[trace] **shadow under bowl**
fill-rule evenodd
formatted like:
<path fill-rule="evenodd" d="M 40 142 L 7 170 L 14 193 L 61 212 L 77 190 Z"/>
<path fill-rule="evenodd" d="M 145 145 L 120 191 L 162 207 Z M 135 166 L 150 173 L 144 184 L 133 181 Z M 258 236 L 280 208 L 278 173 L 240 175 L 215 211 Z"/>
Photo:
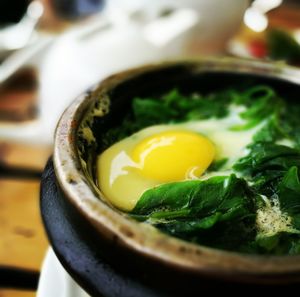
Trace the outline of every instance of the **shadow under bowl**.
<path fill-rule="evenodd" d="M 75 100 L 62 115 L 56 130 L 54 154 L 54 166 L 56 178 L 67 207 L 74 209 L 79 223 L 73 226 L 83 233 L 92 234 L 93 250 L 102 250 L 110 264 L 134 273 L 134 278 L 139 276 L 149 283 L 174 296 L 192 294 L 203 291 L 204 284 L 210 284 L 210 290 L 218 290 L 217 284 L 234 284 L 238 286 L 256 285 L 269 286 L 300 283 L 300 256 L 273 256 L 251 255 L 215 249 L 187 242 L 162 233 L 147 224 L 136 222 L 110 204 L 98 188 L 95 181 L 95 163 L 97 154 L 105 148 L 107 144 L 103 143 L 103 136 L 109 129 L 119 126 L 126 115 L 130 111 L 132 99 L 136 97 L 151 97 L 163 94 L 175 87 L 186 93 L 199 92 L 204 93 L 220 90 L 233 85 L 239 85 L 244 82 L 252 84 L 267 84 L 273 87 L 279 95 L 288 100 L 299 100 L 300 90 L 300 71 L 283 65 L 228 58 L 210 58 L 195 60 L 170 62 L 147 66 L 127 71 L 111 76 Z M 79 283 L 89 291 L 90 286 L 88 278 L 81 282 L 79 276 Z"/>

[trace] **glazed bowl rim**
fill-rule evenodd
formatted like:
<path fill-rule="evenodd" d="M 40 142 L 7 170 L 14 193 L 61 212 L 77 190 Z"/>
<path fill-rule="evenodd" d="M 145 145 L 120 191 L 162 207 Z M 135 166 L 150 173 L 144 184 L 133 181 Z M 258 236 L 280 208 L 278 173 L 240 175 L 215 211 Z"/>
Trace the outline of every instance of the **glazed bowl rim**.
<path fill-rule="evenodd" d="M 251 255 L 227 251 L 201 246 L 178 239 L 162 233 L 150 226 L 132 220 L 99 198 L 88 182 L 81 169 L 76 143 L 76 132 L 84 114 L 92 101 L 86 92 L 71 103 L 61 116 L 56 129 L 54 140 L 54 153 L 53 157 L 55 173 L 59 184 L 65 196 L 96 229 L 110 239 L 117 241 L 119 245 L 130 249 L 139 254 L 178 269 L 201 275 L 203 274 L 223 277 L 234 276 L 245 277 L 254 276 L 292 274 L 300 272 L 300 256 L 273 256 Z M 229 72 L 264 75 L 268 77 L 283 79 L 300 85 L 300 70 L 280 63 L 271 63 L 252 60 L 223 57 L 219 58 L 202 58 L 164 62 L 139 67 L 116 74 L 107 78 L 94 87 L 93 90 L 97 90 L 104 94 L 119 83 L 151 70 L 158 70 L 180 64 L 197 66 L 198 71 Z"/>

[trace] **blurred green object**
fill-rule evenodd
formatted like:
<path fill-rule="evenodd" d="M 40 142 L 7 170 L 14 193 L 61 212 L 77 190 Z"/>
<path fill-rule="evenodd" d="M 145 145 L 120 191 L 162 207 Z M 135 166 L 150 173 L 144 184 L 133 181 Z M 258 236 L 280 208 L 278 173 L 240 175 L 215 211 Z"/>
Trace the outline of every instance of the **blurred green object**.
<path fill-rule="evenodd" d="M 300 63 L 300 44 L 294 39 L 292 35 L 285 31 L 277 29 L 273 29 L 268 32 L 267 37 L 267 46 L 269 51 L 269 55 L 271 59 L 278 60 L 284 60 L 290 63 Z"/>

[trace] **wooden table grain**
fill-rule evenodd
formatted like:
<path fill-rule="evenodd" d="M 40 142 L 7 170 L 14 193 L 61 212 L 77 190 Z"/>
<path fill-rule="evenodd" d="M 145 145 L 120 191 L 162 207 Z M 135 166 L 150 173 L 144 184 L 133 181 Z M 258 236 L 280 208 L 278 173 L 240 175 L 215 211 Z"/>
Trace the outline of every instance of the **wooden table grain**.
<path fill-rule="evenodd" d="M 40 271 L 41 265 L 48 245 L 48 241 L 42 224 L 39 207 L 40 179 L 6 177 L 2 172 L 0 182 L 0 265 L 10 266 Z M 51 154 L 52 148 L 48 146 L 36 145 L 30 145 L 22 143 L 16 143 L 0 141 L 0 163 L 10 167 L 18 168 L 39 170 L 42 171 L 48 158 Z M 20 291 L 9 289 L 0 289 L 0 297 L 27 297 L 35 296 L 35 292 Z"/>
<path fill-rule="evenodd" d="M 0 297 L 35 297 L 36 295 L 36 293 L 35 292 L 25 291 L 10 290 L 4 289 L 6 290 L 0 290 Z"/>

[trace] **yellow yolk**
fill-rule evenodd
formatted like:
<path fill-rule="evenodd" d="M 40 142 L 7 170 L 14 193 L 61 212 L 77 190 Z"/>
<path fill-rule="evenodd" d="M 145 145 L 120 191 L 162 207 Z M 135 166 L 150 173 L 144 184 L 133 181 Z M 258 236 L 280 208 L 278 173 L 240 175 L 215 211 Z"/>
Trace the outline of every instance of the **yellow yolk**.
<path fill-rule="evenodd" d="M 131 155 L 132 159 L 140 165 L 141 174 L 147 178 L 163 182 L 177 181 L 201 176 L 212 162 L 215 156 L 215 148 L 211 141 L 199 134 L 187 131 L 166 131 L 147 137 L 136 145 Z"/>
<path fill-rule="evenodd" d="M 258 131 L 258 126 L 246 131 L 231 131 L 233 125 L 243 124 L 244 120 L 237 116 L 239 110 L 232 109 L 230 115 L 222 119 L 211 119 L 178 124 L 160 125 L 148 127 L 133 134 L 112 145 L 99 155 L 97 161 L 97 177 L 99 187 L 105 198 L 115 206 L 123 210 L 129 211 L 133 209 L 141 196 L 146 190 L 153 188 L 164 183 L 191 179 L 199 177 L 203 179 L 212 175 L 205 175 L 205 171 L 212 162 L 224 158 L 228 159 L 225 170 L 229 170 L 234 162 L 245 155 L 247 145 L 251 142 L 253 135 Z"/>
<path fill-rule="evenodd" d="M 202 175 L 215 158 L 215 146 L 209 139 L 196 132 L 185 130 L 175 130 L 173 129 L 165 130 L 170 127 L 159 126 L 145 129 L 113 145 L 101 154 L 97 161 L 98 177 L 98 181 L 100 188 L 106 197 L 117 207 L 124 210 L 131 210 L 145 191 L 163 183 L 178 181 L 196 178 Z"/>

